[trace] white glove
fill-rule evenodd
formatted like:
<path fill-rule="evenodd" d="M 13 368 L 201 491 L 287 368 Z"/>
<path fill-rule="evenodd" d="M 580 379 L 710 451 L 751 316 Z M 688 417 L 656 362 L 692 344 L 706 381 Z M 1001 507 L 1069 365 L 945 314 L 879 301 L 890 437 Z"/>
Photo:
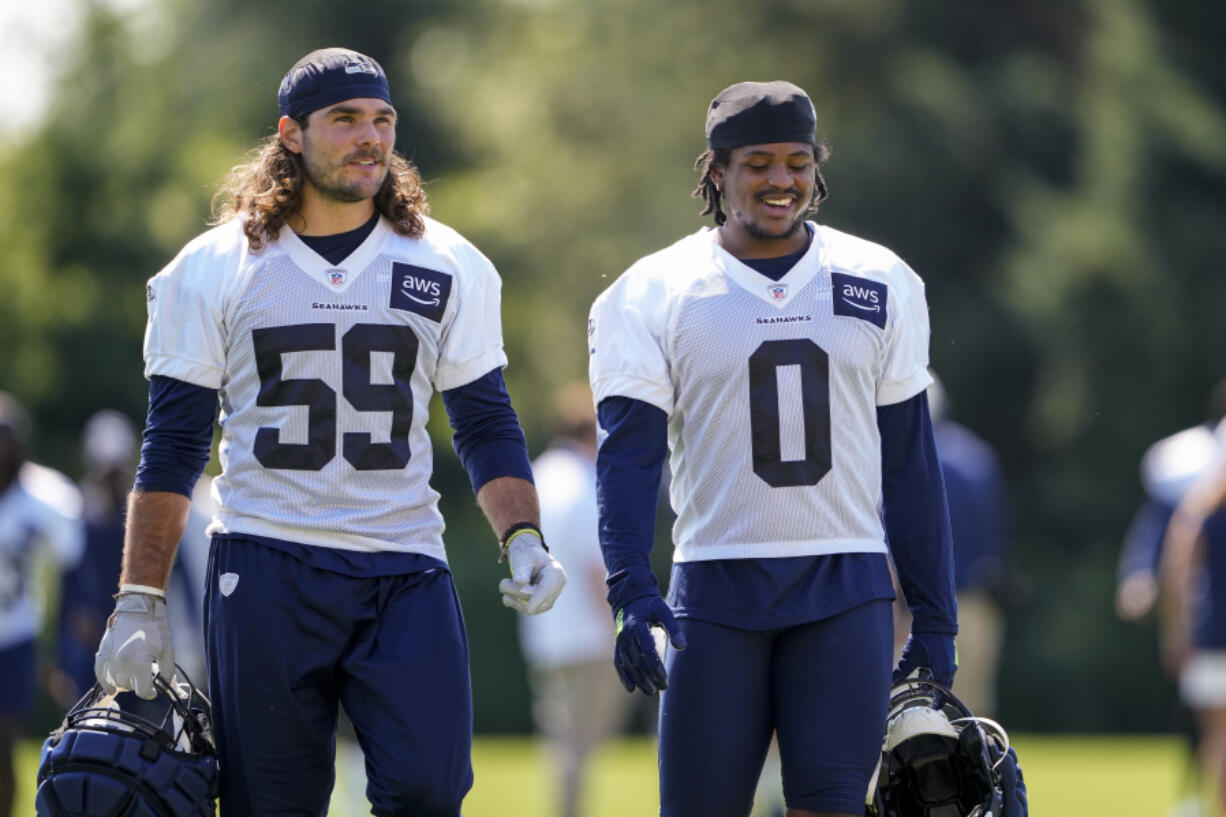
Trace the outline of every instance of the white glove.
<path fill-rule="evenodd" d="M 152 699 L 157 695 L 154 683 L 155 663 L 157 673 L 169 682 L 173 677 L 175 667 L 170 632 L 163 598 L 139 592 L 120 592 L 95 659 L 95 672 L 97 680 L 108 694 L 113 694 L 119 690 L 132 690 L 141 698 Z"/>
<path fill-rule="evenodd" d="M 566 584 L 566 574 L 560 563 L 545 549 L 542 539 L 530 530 L 515 535 L 507 549 L 507 557 L 511 571 L 511 578 L 502 580 L 499 585 L 504 605 L 529 615 L 534 615 L 550 610 Z"/>

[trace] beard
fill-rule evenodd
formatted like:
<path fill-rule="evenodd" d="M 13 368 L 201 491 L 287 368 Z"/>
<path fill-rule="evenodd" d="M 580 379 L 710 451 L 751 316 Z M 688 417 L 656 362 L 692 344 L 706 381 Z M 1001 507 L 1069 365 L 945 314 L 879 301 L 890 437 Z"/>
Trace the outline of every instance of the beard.
<path fill-rule="evenodd" d="M 366 180 L 351 180 L 344 177 L 344 169 L 347 163 L 362 156 L 347 156 L 336 166 L 325 165 L 304 151 L 302 155 L 305 179 L 324 197 L 342 203 L 355 203 L 373 198 L 382 187 L 387 178 L 388 168 L 385 163 L 376 185 Z M 383 161 L 380 157 L 375 161 Z"/>

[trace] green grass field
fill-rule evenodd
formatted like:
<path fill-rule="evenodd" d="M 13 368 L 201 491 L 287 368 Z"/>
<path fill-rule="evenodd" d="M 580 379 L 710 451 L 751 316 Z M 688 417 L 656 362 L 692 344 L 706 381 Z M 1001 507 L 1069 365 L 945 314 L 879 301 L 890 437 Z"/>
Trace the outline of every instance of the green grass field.
<path fill-rule="evenodd" d="M 1014 736 L 1030 794 L 1031 814 L 1035 817 L 1084 817 L 1089 814 L 1115 817 L 1163 817 L 1178 795 L 1185 757 L 1177 739 L 1162 737 L 1084 737 Z M 476 741 L 474 759 L 476 783 L 463 808 L 466 817 L 550 817 L 550 800 L 544 760 L 534 740 L 522 738 L 481 737 Z M 649 817 L 658 813 L 653 743 L 645 739 L 628 738 L 606 746 L 593 760 L 587 798 L 589 817 Z M 33 815 L 33 794 L 39 743 L 30 740 L 19 748 L 19 787 L 14 815 Z M 331 817 L 356 817 L 334 811 Z"/>

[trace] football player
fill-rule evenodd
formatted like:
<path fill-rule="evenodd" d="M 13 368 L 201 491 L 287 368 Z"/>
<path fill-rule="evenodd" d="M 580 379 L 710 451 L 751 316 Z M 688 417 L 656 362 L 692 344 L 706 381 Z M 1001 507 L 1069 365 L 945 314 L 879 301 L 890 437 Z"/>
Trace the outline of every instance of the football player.
<path fill-rule="evenodd" d="M 607 646 L 614 632 L 604 601 L 604 568 L 597 539 L 597 507 L 595 489 L 596 425 L 589 385 L 584 381 L 568 384 L 556 392 L 553 400 L 554 436 L 546 450 L 532 464 L 541 496 L 541 516 L 544 535 L 562 544 L 554 552 L 567 566 L 570 585 L 550 616 L 520 617 L 521 650 L 528 668 L 534 723 L 544 743 L 556 793 L 555 817 L 577 817 L 583 812 L 582 803 L 591 757 L 603 742 L 614 735 L 628 714 L 633 700 L 619 693 L 617 677 L 609 672 Z"/>
<path fill-rule="evenodd" d="M 949 397 L 933 372 L 934 381 L 927 392 L 950 518 L 958 612 L 959 667 L 953 693 L 979 717 L 995 717 L 997 708 L 997 675 L 1005 631 L 1005 604 L 1013 598 L 1020 583 L 1016 570 L 1010 570 L 1011 522 L 1003 470 L 993 446 L 974 431 L 949 417 Z M 909 613 L 902 603 L 895 601 L 896 655 L 909 628 Z"/>
<path fill-rule="evenodd" d="M 777 733 L 788 815 L 862 815 L 868 783 L 879 755 L 892 676 L 891 581 L 886 552 L 889 544 L 914 621 L 911 638 L 893 675 L 901 678 L 922 668 L 948 687 L 955 671 L 956 612 L 948 517 L 926 400 L 929 330 L 923 283 L 887 248 L 805 219 L 828 192 L 819 167 L 829 152 L 817 139 L 815 108 L 803 90 L 788 82 L 745 82 L 728 87 L 711 102 L 706 119 L 707 149 L 695 163 L 702 176 L 695 192 L 715 223 L 636 263 L 597 299 L 591 311 L 590 373 L 602 439 L 597 463 L 601 542 L 616 627 L 614 662 L 627 690 L 661 691 L 659 755 L 661 814 L 742 817 L 750 811 L 754 788 L 772 732 Z M 675 549 L 667 603 L 649 568 L 652 516 L 662 465 L 671 452 Z M 660 661 L 651 628 L 663 628 L 671 644 Z"/>
<path fill-rule="evenodd" d="M 0 392 L 0 668 L 0 784 L 0 817 L 10 817 L 15 793 L 14 748 L 35 705 L 36 677 L 36 641 L 41 625 L 41 610 L 33 574 L 39 548 L 44 549 L 59 568 L 70 568 L 79 561 L 84 547 L 80 493 L 65 475 L 27 460 L 29 421 L 25 409 L 14 396 Z"/>
<path fill-rule="evenodd" d="M 1197 479 L 1212 468 L 1219 455 L 1220 440 L 1215 434 L 1215 428 L 1226 416 L 1226 379 L 1215 384 L 1208 397 L 1206 420 L 1156 441 L 1144 452 L 1139 471 L 1146 499 L 1131 521 L 1120 552 L 1115 604 L 1117 614 L 1124 620 L 1133 621 L 1143 618 L 1152 610 L 1159 594 L 1158 569 L 1162 556 L 1162 543 L 1168 525 L 1177 505 Z"/>
<path fill-rule="evenodd" d="M 566 577 L 543 543 L 524 437 L 504 386 L 499 277 L 489 261 L 457 232 L 430 218 L 418 170 L 394 151 L 397 117 L 384 71 L 374 59 L 348 49 L 312 51 L 291 68 L 280 84 L 278 130 L 248 163 L 236 168 L 222 191 L 216 226 L 188 244 L 148 285 L 149 317 L 144 349 L 150 396 L 147 431 L 130 508 L 119 596 L 95 663 L 100 683 L 153 696 L 153 672 L 169 677 L 173 663 L 163 598 L 175 545 L 182 533 L 192 487 L 208 458 L 218 404 L 222 429 L 205 605 L 206 653 L 222 780 L 220 800 L 224 816 L 324 813 L 333 781 L 338 705 L 345 707 L 365 754 L 374 814 L 455 816 L 471 783 L 472 722 L 467 640 L 445 553 L 426 424 L 429 396 L 438 389 L 455 430 L 453 442 L 512 571 L 501 585 L 504 604 L 531 615 L 550 608 Z"/>
<path fill-rule="evenodd" d="M 1212 433 L 1202 425 L 1161 441 L 1147 455 L 1144 466 L 1172 477 L 1184 477 L 1159 548 L 1159 576 L 1163 663 L 1170 674 L 1178 679 L 1180 699 L 1196 714 L 1197 735 L 1196 760 L 1203 780 L 1210 783 L 1200 791 L 1216 793 L 1216 808 L 1204 808 L 1210 813 L 1226 813 L 1226 591 L 1226 477 L 1226 420 L 1220 420 Z"/>

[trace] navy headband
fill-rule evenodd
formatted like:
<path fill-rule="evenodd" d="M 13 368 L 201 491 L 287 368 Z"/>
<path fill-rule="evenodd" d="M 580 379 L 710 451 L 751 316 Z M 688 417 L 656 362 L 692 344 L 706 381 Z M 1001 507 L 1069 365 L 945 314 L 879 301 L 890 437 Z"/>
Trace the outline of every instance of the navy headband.
<path fill-rule="evenodd" d="M 391 102 L 386 75 L 377 61 L 358 52 L 342 48 L 327 48 L 314 51 L 299 60 L 282 79 L 278 94 L 278 102 L 281 115 L 299 119 L 316 110 L 347 99 L 360 98 L 376 98 Z"/>
<path fill-rule="evenodd" d="M 783 81 L 768 82 L 742 82 L 726 88 L 711 102 L 706 119 L 706 134 L 708 146 L 713 149 L 733 148 L 746 145 L 785 142 L 800 142 L 811 143 L 815 141 L 816 113 L 813 105 L 806 93 L 796 85 Z"/>

